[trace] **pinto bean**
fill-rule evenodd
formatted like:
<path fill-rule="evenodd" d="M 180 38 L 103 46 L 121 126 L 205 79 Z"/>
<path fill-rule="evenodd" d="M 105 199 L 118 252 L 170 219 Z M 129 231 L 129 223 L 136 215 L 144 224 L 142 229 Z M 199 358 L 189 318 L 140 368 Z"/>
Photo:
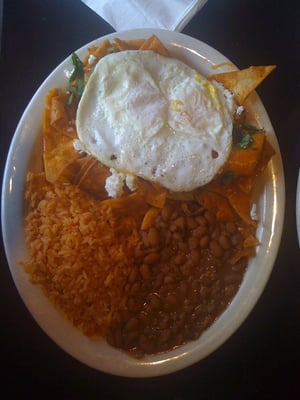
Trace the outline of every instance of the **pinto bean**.
<path fill-rule="evenodd" d="M 164 206 L 161 212 L 161 216 L 164 222 L 165 221 L 169 221 L 173 212 L 173 210 L 171 206 L 165 205 L 167 206 Z"/>
<path fill-rule="evenodd" d="M 207 248 L 209 244 L 209 237 L 208 235 L 204 235 L 203 238 L 202 236 L 199 242 L 199 246 L 202 248 Z"/>
<path fill-rule="evenodd" d="M 214 257 L 222 257 L 224 252 L 222 248 L 217 240 L 212 240 L 209 245 L 209 248 Z"/>
<path fill-rule="evenodd" d="M 193 237 L 193 236 L 189 238 L 188 243 L 190 249 L 193 250 L 191 249 L 196 249 L 199 245 L 199 241 L 197 237 Z"/>
<path fill-rule="evenodd" d="M 154 227 L 151 227 L 149 230 L 148 237 L 148 241 L 150 246 L 153 247 L 157 247 L 159 245 L 160 241 L 159 231 Z"/>
<path fill-rule="evenodd" d="M 191 260 L 194 264 L 198 264 L 200 262 L 201 258 L 201 254 L 200 250 L 194 249 L 193 249 L 190 254 L 190 258 Z"/>
<path fill-rule="evenodd" d="M 139 270 L 140 272 L 140 274 L 144 280 L 150 280 L 152 276 L 151 271 L 149 264 L 147 264 L 145 263 L 141 265 Z"/>
<path fill-rule="evenodd" d="M 222 234 L 220 235 L 218 240 L 221 247 L 225 250 L 231 249 L 230 248 L 231 246 L 231 242 L 228 236 L 224 234 Z"/>
<path fill-rule="evenodd" d="M 198 237 L 200 238 L 204 236 L 207 232 L 207 226 L 205 225 L 201 225 L 199 226 L 193 231 L 193 235 L 194 237 Z"/>
<path fill-rule="evenodd" d="M 137 330 L 137 329 L 139 325 L 139 321 L 137 317 L 134 316 L 130 318 L 127 322 L 125 326 L 125 330 L 130 331 Z"/>
<path fill-rule="evenodd" d="M 158 262 L 158 261 L 160 257 L 159 258 L 159 253 L 155 252 L 153 252 L 148 254 L 147 254 L 144 259 L 144 263 L 147 264 L 153 264 L 157 262 Z"/>

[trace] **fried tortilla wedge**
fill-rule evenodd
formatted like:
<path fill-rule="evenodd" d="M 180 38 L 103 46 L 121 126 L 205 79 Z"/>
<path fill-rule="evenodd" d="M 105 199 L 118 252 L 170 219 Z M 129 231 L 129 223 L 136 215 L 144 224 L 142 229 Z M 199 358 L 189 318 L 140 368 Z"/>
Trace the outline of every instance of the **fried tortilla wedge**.
<path fill-rule="evenodd" d="M 133 41 L 135 40 L 130 41 L 126 40 L 122 40 L 118 38 L 115 38 L 113 44 L 113 46 L 117 47 L 120 51 L 129 50 L 137 50 L 142 46 L 145 41 L 145 40 L 142 39 Z"/>
<path fill-rule="evenodd" d="M 140 50 L 151 50 L 161 55 L 166 57 L 170 57 L 170 54 L 168 50 L 158 38 L 156 35 L 152 35 L 152 36 L 145 40 L 139 49 Z"/>
<path fill-rule="evenodd" d="M 237 146 L 232 146 L 231 152 L 227 161 L 223 167 L 223 171 L 231 171 L 236 177 L 241 176 L 248 176 L 254 173 L 255 167 L 259 163 L 263 148 L 266 137 L 265 133 L 258 133 L 252 135 L 253 143 L 245 149 Z"/>
<path fill-rule="evenodd" d="M 231 207 L 238 216 L 245 222 L 250 226 L 255 226 L 256 222 L 252 219 L 250 211 L 251 209 L 251 204 L 250 197 L 237 186 L 234 182 L 226 185 L 221 185 L 216 182 L 212 182 L 206 186 L 207 191 L 211 192 L 216 193 L 226 198 Z M 201 204 L 202 196 L 200 191 L 199 196 L 195 196 L 198 202 Z M 224 208 L 224 204 L 220 206 Z M 227 210 L 225 215 L 228 215 Z"/>
<path fill-rule="evenodd" d="M 74 173 L 71 182 L 76 185 L 81 189 L 89 193 L 98 199 L 102 200 L 108 198 L 107 192 L 105 188 L 105 181 L 110 175 L 109 169 L 105 166 L 101 164 L 98 160 L 88 154 L 87 156 L 79 158 L 76 162 L 77 169 Z"/>
<path fill-rule="evenodd" d="M 202 190 L 197 193 L 195 193 L 195 197 L 198 203 L 206 209 L 210 211 L 215 215 L 217 220 L 226 222 L 233 221 L 237 220 L 238 215 L 232 207 L 230 203 L 226 197 L 222 194 L 214 192 L 207 190 Z"/>
<path fill-rule="evenodd" d="M 214 80 L 220 83 L 233 94 L 237 103 L 242 104 L 244 103 L 246 99 L 256 88 L 276 67 L 275 65 L 271 65 L 267 66 L 252 66 L 243 70 L 231 71 L 223 73 L 211 75 L 208 80 Z"/>
<path fill-rule="evenodd" d="M 270 160 L 274 155 L 275 151 L 271 144 L 266 140 L 264 140 L 263 147 L 260 156 L 259 160 L 251 174 L 247 176 L 237 176 L 235 181 L 238 186 L 243 192 L 248 194 L 252 191 L 259 176 L 263 173 L 267 166 Z"/>
<path fill-rule="evenodd" d="M 68 116 L 65 107 L 65 98 L 63 93 L 57 89 L 52 89 L 48 94 L 46 100 L 46 106 L 44 110 L 42 132 L 43 130 L 43 157 L 46 179 L 50 182 L 63 181 L 68 180 L 73 175 L 76 168 L 74 161 L 81 157 L 81 154 L 74 149 L 73 145 L 73 141 L 76 137 L 76 129 L 68 124 Z"/>
<path fill-rule="evenodd" d="M 74 163 L 81 155 L 75 151 L 73 147 L 72 141 L 65 141 L 63 140 L 59 143 L 57 143 L 57 147 L 50 150 L 47 146 L 47 135 L 44 141 L 44 149 L 43 153 L 44 167 L 47 181 L 52 182 L 50 183 L 57 182 L 69 181 L 76 171 L 76 164 Z"/>

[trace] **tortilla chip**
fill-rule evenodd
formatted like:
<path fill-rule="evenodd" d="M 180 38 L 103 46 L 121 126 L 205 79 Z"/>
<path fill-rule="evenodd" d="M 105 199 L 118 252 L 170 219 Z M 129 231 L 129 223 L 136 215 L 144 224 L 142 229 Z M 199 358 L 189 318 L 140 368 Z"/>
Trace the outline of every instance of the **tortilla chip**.
<path fill-rule="evenodd" d="M 115 38 L 113 44 L 114 48 L 116 46 L 120 51 L 129 50 L 136 50 L 140 48 L 144 41 L 141 42 L 127 41 L 117 38 Z"/>
<path fill-rule="evenodd" d="M 212 212 L 216 215 L 216 220 L 221 221 L 228 222 L 237 220 L 237 215 L 231 206 L 226 197 L 222 196 L 221 194 L 208 191 L 204 190 L 199 192 L 194 195 L 198 203 L 208 210 Z"/>
<path fill-rule="evenodd" d="M 225 197 L 228 201 L 234 211 L 239 215 L 242 220 L 251 226 L 255 226 L 256 222 L 251 218 L 251 212 L 250 214 L 251 206 L 250 199 L 249 195 L 242 191 L 235 183 L 225 184 L 221 184 L 214 182 L 207 185 L 207 190 L 212 192 L 217 193 Z"/>
<path fill-rule="evenodd" d="M 210 80 L 214 80 L 220 83 L 227 89 L 232 92 L 236 100 L 239 104 L 243 104 L 248 96 L 253 92 L 256 88 L 276 67 L 274 64 L 269 66 L 252 66 L 246 69 L 234 71 L 211 75 L 209 78 Z"/>
<path fill-rule="evenodd" d="M 105 188 L 105 183 L 106 179 L 110 176 L 110 172 L 108 168 L 100 163 L 98 160 L 91 156 L 87 156 L 81 158 L 77 160 L 78 170 L 77 174 L 75 174 L 73 178 L 72 183 L 76 184 L 80 189 L 89 193 L 97 198 L 102 200 L 108 198 L 107 192 Z"/>
<path fill-rule="evenodd" d="M 244 248 L 254 247 L 260 244 L 260 243 L 257 238 L 253 235 L 248 235 L 250 236 L 247 236 L 244 240 L 243 244 Z"/>
<path fill-rule="evenodd" d="M 90 54 L 94 55 L 97 59 L 99 59 L 106 55 L 110 47 L 112 47 L 112 45 L 110 41 L 106 39 L 98 46 L 94 46 L 90 47 L 88 53 L 86 57 L 87 60 Z"/>
<path fill-rule="evenodd" d="M 141 225 L 141 230 L 146 230 L 150 228 L 154 223 L 155 219 L 159 214 L 160 213 L 160 209 L 155 207 L 151 207 L 145 214 Z"/>
<path fill-rule="evenodd" d="M 44 151 L 43 157 L 44 163 L 44 167 L 47 181 L 52 183 L 57 182 L 69 182 L 76 171 L 76 166 L 74 163 L 80 156 L 80 154 L 76 152 L 73 147 L 72 141 L 63 141 L 57 144 L 56 148 L 55 148 L 50 151 Z"/>
<path fill-rule="evenodd" d="M 145 41 L 145 39 L 134 39 L 130 40 L 126 40 L 126 41 L 130 47 L 136 49 L 140 49 L 140 48 L 143 44 Z"/>
<path fill-rule="evenodd" d="M 76 168 L 74 164 L 74 161 L 81 157 L 80 153 L 76 152 L 73 146 L 73 141 L 76 137 L 76 131 L 68 122 L 68 118 L 65 106 L 65 96 L 59 89 L 53 89 L 48 94 L 46 101 L 46 107 L 43 116 L 43 158 L 46 178 L 49 182 L 64 181 L 69 181 L 74 173 Z"/>
<path fill-rule="evenodd" d="M 109 207 L 112 211 L 116 221 L 120 218 L 122 218 L 123 222 L 120 226 L 121 231 L 125 227 L 126 223 L 126 218 L 128 218 L 128 222 L 131 226 L 133 219 L 136 224 L 135 228 L 140 229 L 143 219 L 149 207 L 142 196 L 138 192 L 134 192 L 128 195 L 118 198 L 113 198 L 105 199 L 101 201 L 101 207 Z"/>
<path fill-rule="evenodd" d="M 254 170 L 251 175 L 247 176 L 240 176 L 234 179 L 239 188 L 245 193 L 250 193 L 253 189 L 257 180 L 265 170 L 270 160 L 275 153 L 275 151 L 267 139 L 264 142 L 264 143 L 260 158 Z"/>
<path fill-rule="evenodd" d="M 161 186 L 151 182 L 145 180 L 140 178 L 138 178 L 138 185 L 137 194 L 145 199 L 146 203 L 154 207 L 158 208 L 162 208 L 164 207 L 167 196 L 167 190 Z"/>
<path fill-rule="evenodd" d="M 226 163 L 223 168 L 224 171 L 231 171 L 235 177 L 243 175 L 249 175 L 253 173 L 255 168 L 259 161 L 261 156 L 265 140 L 265 134 L 263 133 L 252 134 L 253 143 L 245 149 L 234 146 L 232 147 L 230 155 Z"/>
<path fill-rule="evenodd" d="M 181 201 L 193 201 L 194 199 L 194 195 L 193 191 L 189 192 L 174 192 L 168 191 L 167 193 L 167 197 L 172 200 Z"/>
<path fill-rule="evenodd" d="M 151 50 L 163 56 L 170 57 L 170 54 L 168 50 L 167 49 L 158 38 L 157 36 L 153 35 L 152 36 L 145 40 L 141 47 L 140 46 L 140 50 Z"/>
<path fill-rule="evenodd" d="M 66 126 L 68 122 L 68 119 L 66 111 L 63 103 L 59 95 L 51 97 L 50 103 L 50 107 L 49 124 L 53 127 L 57 129 L 59 129 Z"/>

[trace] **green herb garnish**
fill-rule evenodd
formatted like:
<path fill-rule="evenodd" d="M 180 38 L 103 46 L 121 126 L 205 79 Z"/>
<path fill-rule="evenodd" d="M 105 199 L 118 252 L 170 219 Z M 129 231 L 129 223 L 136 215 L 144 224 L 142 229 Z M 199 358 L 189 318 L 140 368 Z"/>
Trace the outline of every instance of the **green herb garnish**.
<path fill-rule="evenodd" d="M 234 127 L 233 132 L 233 137 L 235 145 L 235 146 L 241 149 L 246 149 L 250 146 L 251 146 L 254 141 L 253 136 L 254 134 L 258 134 L 264 132 L 264 128 L 258 128 L 250 124 L 244 123 Z"/>
<path fill-rule="evenodd" d="M 71 93 L 68 99 L 67 104 L 70 105 L 72 104 L 75 95 L 80 96 L 82 95 L 84 88 L 84 74 L 83 63 L 80 59 L 76 54 L 77 53 L 73 53 L 71 57 L 73 65 L 73 71 L 69 79 L 69 89 Z"/>
<path fill-rule="evenodd" d="M 247 149 L 254 141 L 252 136 L 250 135 L 252 134 L 242 134 L 241 138 L 237 145 L 238 145 L 239 148 L 243 149 Z"/>
<path fill-rule="evenodd" d="M 74 69 L 69 79 L 70 83 L 71 83 L 77 79 L 75 78 L 79 78 L 83 77 L 83 64 L 79 57 L 75 54 L 77 53 L 73 53 L 71 57 Z"/>

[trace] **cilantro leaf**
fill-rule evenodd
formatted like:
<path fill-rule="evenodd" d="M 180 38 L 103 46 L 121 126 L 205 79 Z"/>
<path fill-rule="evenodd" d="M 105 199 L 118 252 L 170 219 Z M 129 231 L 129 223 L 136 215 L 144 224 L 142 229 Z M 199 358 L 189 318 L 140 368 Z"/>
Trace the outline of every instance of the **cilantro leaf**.
<path fill-rule="evenodd" d="M 69 79 L 69 89 L 71 93 L 68 99 L 67 104 L 70 105 L 72 104 L 75 95 L 80 96 L 82 95 L 84 88 L 84 74 L 83 63 L 77 55 L 76 53 L 73 53 L 71 57 L 73 65 L 73 70 L 71 75 Z"/>
<path fill-rule="evenodd" d="M 257 134 L 264 132 L 264 128 L 258 128 L 250 124 L 244 123 L 237 125 L 234 126 L 233 133 L 233 138 L 235 146 L 241 149 L 246 149 L 253 144 L 254 140 L 252 135 Z"/>
<path fill-rule="evenodd" d="M 246 149 L 254 142 L 253 137 L 249 134 L 243 134 L 239 142 L 238 143 L 238 147 L 242 149 Z"/>
<path fill-rule="evenodd" d="M 76 80 L 76 78 L 83 77 L 83 64 L 79 57 L 78 57 L 76 53 L 73 53 L 71 57 L 73 65 L 73 71 L 69 79 L 70 84 Z"/>

